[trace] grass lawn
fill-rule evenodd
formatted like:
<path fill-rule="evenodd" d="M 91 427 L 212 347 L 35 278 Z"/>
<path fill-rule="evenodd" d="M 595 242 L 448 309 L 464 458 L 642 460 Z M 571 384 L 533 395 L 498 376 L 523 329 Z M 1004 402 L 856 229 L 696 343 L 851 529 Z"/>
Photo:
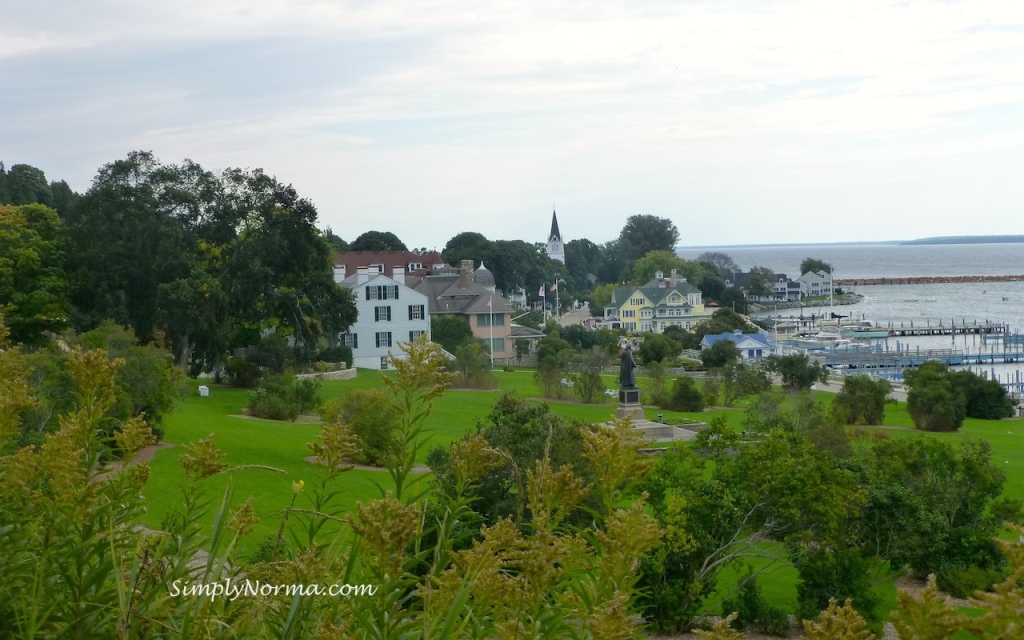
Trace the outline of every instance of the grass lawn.
<path fill-rule="evenodd" d="M 216 476 L 206 481 L 211 500 L 217 499 L 231 482 L 235 504 L 252 496 L 257 514 L 263 519 L 241 546 L 243 554 L 252 551 L 263 539 L 276 533 L 281 517 L 290 500 L 293 482 L 304 480 L 308 489 L 318 478 L 318 468 L 303 459 L 310 454 L 306 444 L 318 437 L 318 424 L 266 421 L 238 417 L 248 401 L 249 391 L 213 386 L 210 397 L 200 398 L 196 391 L 197 382 L 192 380 L 188 395 L 165 420 L 165 442 L 176 444 L 197 441 L 213 433 L 216 445 L 225 453 L 228 465 L 264 465 L 280 469 L 283 473 L 252 469 Z M 904 404 L 887 406 L 884 430 L 894 437 L 936 437 L 946 439 L 983 438 L 991 442 L 994 456 L 1007 472 L 1006 494 L 1024 499 L 1024 420 L 989 421 L 969 419 L 958 433 L 930 434 L 895 427 L 913 427 Z M 418 455 L 422 463 L 431 446 L 448 444 L 474 429 L 478 421 L 484 419 L 497 397 L 498 391 L 449 390 L 437 401 L 426 425 L 429 435 L 428 445 Z M 180 447 L 159 450 L 151 463 L 152 473 L 145 493 L 148 511 L 142 523 L 158 529 L 167 510 L 180 501 L 183 471 L 179 462 Z M 354 470 L 342 475 L 338 508 L 351 510 L 357 500 L 370 500 L 381 495 L 376 483 L 388 489 L 391 481 L 385 472 Z M 767 602 L 792 613 L 796 607 L 796 571 L 784 562 L 759 579 Z M 722 415 L 732 429 L 742 429 L 747 399 L 732 408 L 716 408 L 700 413 L 683 413 L 645 408 L 647 419 L 656 420 L 659 410 L 670 424 L 682 418 L 704 422 Z M 552 412 L 597 423 L 610 420 L 616 406 L 614 397 L 602 404 L 586 405 L 574 401 L 548 402 Z M 540 394 L 530 369 L 511 372 L 495 371 L 502 391 L 514 391 L 526 398 L 538 398 Z M 354 389 L 384 387 L 377 373 L 363 370 L 355 380 L 323 382 L 321 398 L 338 397 Z M 878 612 L 885 619 L 897 603 L 891 574 L 875 588 L 882 597 Z M 738 565 L 726 569 L 720 580 L 717 594 L 729 594 L 743 569 Z M 830 402 L 834 394 L 813 391 L 819 401 Z M 615 375 L 606 375 L 606 387 L 615 388 L 618 380 Z M 757 569 L 768 561 L 756 560 L 751 562 Z M 427 475 L 420 482 L 430 482 Z"/>

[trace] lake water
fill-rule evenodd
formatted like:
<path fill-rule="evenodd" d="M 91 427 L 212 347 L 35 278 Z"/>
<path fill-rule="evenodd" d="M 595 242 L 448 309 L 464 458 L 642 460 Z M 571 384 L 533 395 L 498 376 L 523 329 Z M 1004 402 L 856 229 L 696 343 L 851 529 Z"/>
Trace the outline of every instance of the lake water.
<path fill-rule="evenodd" d="M 687 259 L 694 259 L 705 251 L 717 251 L 728 254 L 744 270 L 757 266 L 765 266 L 796 279 L 801 260 L 808 257 L 820 259 L 832 264 L 835 279 L 917 276 L 1024 275 L 1024 244 L 952 245 L 816 245 L 682 249 L 677 253 Z M 836 308 L 837 312 L 883 324 L 935 324 L 940 320 L 945 324 L 988 320 L 1006 323 L 1015 331 L 1024 331 L 1024 282 L 985 282 L 937 284 L 857 286 L 851 290 L 865 297 L 861 303 Z M 952 337 L 935 337 L 901 339 L 900 346 L 927 348 L 948 348 L 954 345 Z M 984 344 L 979 336 L 958 336 L 954 344 L 957 349 L 973 352 L 983 348 L 991 350 L 991 343 Z M 1005 381 L 1016 378 L 1019 365 L 996 365 L 983 369 Z M 826 302 L 820 307 L 805 308 L 804 315 L 830 312 Z M 882 344 L 894 350 L 897 342 L 891 337 Z M 779 310 L 782 315 L 799 314 L 799 310 Z"/>

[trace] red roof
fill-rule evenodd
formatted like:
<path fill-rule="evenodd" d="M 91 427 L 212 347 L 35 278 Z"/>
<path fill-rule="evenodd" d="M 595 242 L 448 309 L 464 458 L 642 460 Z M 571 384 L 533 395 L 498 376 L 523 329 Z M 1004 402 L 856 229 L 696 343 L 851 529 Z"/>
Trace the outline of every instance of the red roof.
<path fill-rule="evenodd" d="M 372 265 L 383 265 L 383 274 L 390 276 L 394 268 L 401 267 L 406 273 L 425 272 L 429 273 L 436 265 L 445 265 L 444 261 L 439 253 L 435 251 L 419 254 L 409 251 L 350 251 L 348 252 L 336 252 L 334 262 L 335 267 L 344 266 L 346 277 L 354 275 L 359 267 L 368 267 Z M 420 265 L 417 269 L 414 265 Z"/>

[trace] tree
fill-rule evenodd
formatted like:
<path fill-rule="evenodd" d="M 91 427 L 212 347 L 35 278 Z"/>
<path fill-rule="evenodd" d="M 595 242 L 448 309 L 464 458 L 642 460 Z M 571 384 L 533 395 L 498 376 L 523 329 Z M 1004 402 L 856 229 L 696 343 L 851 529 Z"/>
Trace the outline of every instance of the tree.
<path fill-rule="evenodd" d="M 742 397 L 766 392 L 771 389 L 771 381 L 767 372 L 759 366 L 750 365 L 740 361 L 736 361 L 727 365 L 718 371 L 715 378 L 719 386 L 723 406 L 729 407 Z"/>
<path fill-rule="evenodd" d="M 828 378 L 828 369 L 820 363 L 811 361 L 808 355 L 803 353 L 781 356 L 771 356 L 765 361 L 769 370 L 780 375 L 784 388 L 790 391 L 808 390 L 817 382 L 826 382 Z"/>
<path fill-rule="evenodd" d="M 743 313 L 747 313 L 747 301 L 746 297 L 741 290 L 735 287 L 727 287 L 722 292 L 719 299 L 721 305 L 723 309 L 729 309 Z"/>
<path fill-rule="evenodd" d="M 710 369 L 723 367 L 730 363 L 738 361 L 740 357 L 740 352 L 733 340 L 723 339 L 717 341 L 709 347 L 702 350 L 700 355 L 701 361 L 705 367 Z"/>
<path fill-rule="evenodd" d="M 442 257 L 449 265 L 459 266 L 462 260 L 473 260 L 474 265 L 478 265 L 491 257 L 492 253 L 491 241 L 480 233 L 467 231 L 458 234 L 449 239 L 442 251 Z"/>
<path fill-rule="evenodd" d="M 641 284 L 648 282 L 655 277 L 656 272 L 661 272 L 667 277 L 674 270 L 680 273 L 688 262 L 678 257 L 672 251 L 658 250 L 649 252 L 634 262 L 632 269 L 633 280 Z"/>
<path fill-rule="evenodd" d="M 401 445 L 398 435 L 398 413 L 389 400 L 387 393 L 381 389 L 355 389 L 338 398 L 332 398 L 324 404 L 319 413 L 324 424 L 345 424 L 352 432 L 358 444 L 358 461 L 370 465 L 383 465 L 385 461 L 398 455 Z"/>
<path fill-rule="evenodd" d="M 626 263 L 632 263 L 653 251 L 663 251 L 674 252 L 680 236 L 679 232 L 675 224 L 669 219 L 646 214 L 637 214 L 629 217 L 620 233 L 618 241 L 619 245 L 618 249 Z"/>
<path fill-rule="evenodd" d="M 64 267 L 66 252 L 65 230 L 55 211 L 38 203 L 16 207 L 0 205 L 0 312 L 10 330 L 11 339 L 16 343 L 39 345 L 46 341 L 44 331 L 58 331 L 65 326 L 70 309 Z"/>
<path fill-rule="evenodd" d="M 891 383 L 885 379 L 872 380 L 869 376 L 856 375 L 844 377 L 843 387 L 833 400 L 833 409 L 837 417 L 846 424 L 856 424 L 879 425 L 883 423 L 884 419 L 885 407 L 892 389 Z"/>
<path fill-rule="evenodd" d="M 929 361 L 914 369 L 905 370 L 904 377 L 908 390 L 907 407 L 917 429 L 932 431 L 956 431 L 961 427 L 966 416 L 966 400 L 963 395 L 954 385 L 948 367 L 942 363 Z"/>
<path fill-rule="evenodd" d="M 697 262 L 709 265 L 720 277 L 727 278 L 731 278 L 733 274 L 740 271 L 740 269 L 731 256 L 720 252 L 704 252 L 698 256 Z"/>
<path fill-rule="evenodd" d="M 1014 402 L 1008 395 L 1005 387 L 996 380 L 987 380 L 970 371 L 950 372 L 952 383 L 957 390 L 965 399 L 965 413 L 967 417 L 995 420 L 1014 416 Z"/>
<path fill-rule="evenodd" d="M 455 355 L 454 368 L 459 373 L 456 386 L 464 388 L 491 389 L 497 388 L 497 381 L 491 372 L 490 359 L 490 353 L 482 341 L 476 339 L 465 341 L 456 348 Z"/>
<path fill-rule="evenodd" d="M 803 259 L 800 265 L 800 274 L 802 275 L 810 272 L 815 273 L 821 272 L 830 273 L 832 272 L 832 265 L 819 259 L 812 258 L 808 257 L 808 258 Z"/>
<path fill-rule="evenodd" d="M 434 315 L 430 317 L 431 331 L 431 339 L 440 345 L 445 351 L 454 354 L 458 347 L 473 338 L 472 330 L 468 323 L 460 317 L 451 315 Z"/>
<path fill-rule="evenodd" d="M 685 376 L 681 376 L 676 378 L 666 404 L 664 408 L 676 411 L 689 412 L 701 412 L 704 408 L 704 399 L 701 391 L 691 377 Z"/>
<path fill-rule="evenodd" d="M 751 324 L 738 313 L 730 308 L 722 308 L 715 311 L 709 319 L 700 323 L 693 329 L 698 342 L 706 335 L 718 335 L 724 333 L 732 333 L 738 330 L 744 333 L 758 333 L 758 328 Z"/>
<path fill-rule="evenodd" d="M 608 363 L 609 357 L 607 353 L 595 346 L 578 353 L 572 358 L 570 378 L 573 382 L 573 390 L 583 403 L 590 404 L 603 401 L 605 385 L 601 375 L 603 368 Z"/>
<path fill-rule="evenodd" d="M 537 342 L 537 353 L 538 361 L 535 377 L 545 397 L 560 398 L 564 392 L 562 380 L 573 352 L 572 346 L 560 336 L 559 331 L 553 331 Z"/>
<path fill-rule="evenodd" d="M 26 205 L 31 204 L 41 204 L 47 207 L 53 207 L 52 191 L 43 171 L 35 167 L 24 164 L 16 164 L 11 167 L 6 177 L 6 189 L 8 201 L 0 204 Z"/>
<path fill-rule="evenodd" d="M 679 343 L 672 339 L 663 335 L 654 333 L 650 333 L 645 336 L 638 349 L 638 356 L 642 363 L 672 361 L 679 356 L 681 349 Z"/>
<path fill-rule="evenodd" d="M 772 295 L 774 291 L 775 274 L 769 267 L 752 267 L 748 274 L 746 290 L 749 295 L 760 297 Z"/>
<path fill-rule="evenodd" d="M 612 295 L 617 287 L 614 283 L 606 283 L 594 287 L 590 294 L 590 306 L 591 314 L 598 317 L 603 317 L 604 313 L 604 308 L 610 304 Z"/>
<path fill-rule="evenodd" d="M 144 343 L 162 329 L 170 336 L 177 362 L 207 371 L 219 366 L 230 346 L 234 335 L 255 335 L 270 326 L 293 337 L 299 351 L 311 356 L 322 333 L 346 327 L 356 318 L 352 296 L 334 283 L 329 246 L 316 226 L 317 209 L 293 189 L 259 170 L 228 169 L 217 177 L 189 160 L 180 165 L 162 165 L 150 152 L 132 152 L 127 158 L 101 167 L 89 190 L 69 214 L 67 223 L 72 243 L 69 268 L 76 312 L 72 322 L 84 331 L 108 317 L 133 328 Z"/>
<path fill-rule="evenodd" d="M 334 251 L 341 252 L 345 252 L 350 250 L 349 244 L 339 236 L 334 233 L 332 228 L 329 225 L 323 232 L 325 238 L 329 245 Z"/>
<path fill-rule="evenodd" d="M 583 292 L 589 291 L 594 285 L 602 269 L 605 257 L 602 247 L 582 237 L 565 243 L 565 256 L 569 277 L 575 290 Z"/>
<path fill-rule="evenodd" d="M 369 231 L 360 235 L 350 244 L 350 251 L 404 251 L 408 250 L 405 244 L 392 232 Z"/>

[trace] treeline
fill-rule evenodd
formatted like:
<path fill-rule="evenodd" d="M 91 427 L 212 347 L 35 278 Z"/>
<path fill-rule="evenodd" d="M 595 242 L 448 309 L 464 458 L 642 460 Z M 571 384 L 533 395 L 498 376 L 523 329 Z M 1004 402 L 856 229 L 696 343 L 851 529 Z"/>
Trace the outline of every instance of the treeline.
<path fill-rule="evenodd" d="M 85 333 L 109 319 L 132 330 L 141 344 L 164 343 L 173 351 L 177 366 L 194 374 L 221 369 L 233 349 L 257 344 L 270 331 L 290 338 L 300 358 L 312 360 L 321 347 L 353 322 L 357 313 L 350 293 L 333 282 L 331 241 L 317 227 L 317 209 L 292 188 L 260 170 L 229 169 L 217 175 L 190 161 L 165 165 L 149 152 L 136 152 L 100 168 L 87 192 L 75 195 L 64 182 L 47 183 L 42 170 L 18 164 L 0 173 L 0 234 L 0 309 L 15 342 L 37 347 L 65 328 Z"/>

